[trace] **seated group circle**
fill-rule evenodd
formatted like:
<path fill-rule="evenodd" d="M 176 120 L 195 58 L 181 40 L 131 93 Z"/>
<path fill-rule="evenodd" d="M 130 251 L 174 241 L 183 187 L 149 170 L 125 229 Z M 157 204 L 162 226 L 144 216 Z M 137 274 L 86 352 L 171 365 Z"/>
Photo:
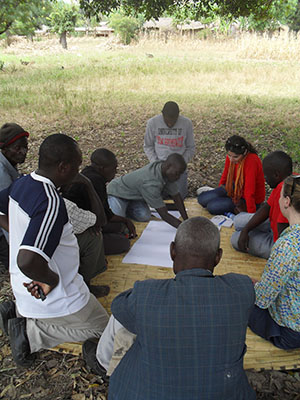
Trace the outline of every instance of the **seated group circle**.
<path fill-rule="evenodd" d="M 192 121 L 180 115 L 178 105 L 171 101 L 165 104 L 162 113 L 148 120 L 144 140 L 144 149 L 150 164 L 115 179 L 118 163 L 115 154 L 104 148 L 97 149 L 91 154 L 90 164 L 78 173 L 82 160 L 82 154 L 76 141 L 64 134 L 49 135 L 40 146 L 38 170 L 22 177 L 16 167 L 26 159 L 29 133 L 16 123 L 5 123 L 0 130 L 0 190 L 0 260 L 9 270 L 15 300 L 0 303 L 0 327 L 9 337 L 12 355 L 18 365 L 25 367 L 33 365 L 37 351 L 54 347 L 64 342 L 83 341 L 83 357 L 94 373 L 110 377 L 109 399 L 183 399 L 189 393 L 188 400 L 199 398 L 199 392 L 206 399 L 224 398 L 255 399 L 243 368 L 247 325 L 257 334 L 282 349 L 300 348 L 300 302 L 296 289 L 300 284 L 300 177 L 292 174 L 292 159 L 284 152 L 276 149 L 261 161 L 255 148 L 241 136 L 233 135 L 225 141 L 226 156 L 224 169 L 218 187 L 198 194 L 198 203 L 212 214 L 234 213 L 234 230 L 231 240 L 232 246 L 237 250 L 268 259 L 261 280 L 257 282 L 244 274 L 214 275 L 214 269 L 221 260 L 220 231 L 205 217 L 189 218 L 183 201 L 188 193 L 188 164 L 196 153 Z M 175 238 L 169 247 L 176 279 L 137 281 L 133 288 L 122 293 L 112 301 L 110 318 L 96 297 L 106 296 L 111 289 L 105 285 L 95 286 L 90 283 L 93 278 L 107 269 L 106 256 L 127 252 L 136 233 L 133 221 L 150 221 L 150 207 L 155 208 L 163 220 L 177 229 Z M 170 215 L 165 200 L 172 199 L 182 219 Z M 222 326 L 222 335 L 212 335 L 206 330 L 207 323 L 214 327 Z M 265 180 L 273 191 L 265 203 Z M 8 259 L 8 241 L 11 255 Z M 189 372 L 192 366 L 194 375 Z"/>

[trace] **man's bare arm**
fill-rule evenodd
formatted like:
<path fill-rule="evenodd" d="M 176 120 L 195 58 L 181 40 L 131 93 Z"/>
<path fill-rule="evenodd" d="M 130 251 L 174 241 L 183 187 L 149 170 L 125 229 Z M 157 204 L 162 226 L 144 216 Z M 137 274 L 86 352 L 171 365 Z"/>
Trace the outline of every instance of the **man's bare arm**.
<path fill-rule="evenodd" d="M 277 223 L 277 226 L 278 236 L 282 235 L 281 234 L 289 225 L 288 223 Z"/>
<path fill-rule="evenodd" d="M 1 227 L 7 231 L 8 233 L 9 229 L 8 216 L 6 215 L 0 215 L 0 227 Z"/>
<path fill-rule="evenodd" d="M 249 232 L 254 229 L 263 222 L 269 217 L 270 207 L 266 202 L 262 207 L 260 207 L 257 211 L 242 230 L 240 236 L 239 235 L 238 245 L 239 249 L 244 252 L 248 252 Z"/>
<path fill-rule="evenodd" d="M 172 196 L 174 203 L 181 215 L 184 221 L 188 219 L 188 216 L 185 207 L 184 203 L 180 194 L 180 193 L 175 194 L 177 195 Z"/>
<path fill-rule="evenodd" d="M 156 210 L 163 220 L 168 223 L 172 226 L 176 228 L 181 224 L 181 221 L 177 218 L 168 213 L 167 207 L 163 207 L 156 209 Z"/>

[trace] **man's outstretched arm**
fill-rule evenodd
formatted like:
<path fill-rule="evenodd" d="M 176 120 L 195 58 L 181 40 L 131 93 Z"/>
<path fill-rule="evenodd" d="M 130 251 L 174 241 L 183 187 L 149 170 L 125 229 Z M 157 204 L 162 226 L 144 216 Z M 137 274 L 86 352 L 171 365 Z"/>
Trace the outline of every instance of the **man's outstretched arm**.
<path fill-rule="evenodd" d="M 177 193 L 176 195 L 171 196 L 173 200 L 175 205 L 180 213 L 184 221 L 188 219 L 188 216 L 185 207 L 184 203 L 180 194 L 181 193 Z"/>
<path fill-rule="evenodd" d="M 156 210 L 163 220 L 172 226 L 176 228 L 181 224 L 181 220 L 168 213 L 167 207 L 160 207 L 162 208 L 157 208 Z"/>

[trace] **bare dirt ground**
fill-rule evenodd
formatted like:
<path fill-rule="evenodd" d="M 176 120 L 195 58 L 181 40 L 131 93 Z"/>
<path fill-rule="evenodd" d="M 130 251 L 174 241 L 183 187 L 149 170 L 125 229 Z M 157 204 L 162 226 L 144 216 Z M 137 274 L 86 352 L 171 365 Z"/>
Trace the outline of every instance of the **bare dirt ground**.
<path fill-rule="evenodd" d="M 83 400 L 106 399 L 108 387 L 100 378 L 90 373 L 86 369 L 83 361 L 80 357 L 48 351 L 39 352 L 34 366 L 29 369 L 17 368 L 11 357 L 8 338 L 0 334 L 0 399 L 6 399 L 73 400 Z M 145 120 L 141 114 L 139 127 L 120 126 L 110 130 L 109 128 L 99 129 L 92 122 L 90 125 L 64 121 L 52 125 L 51 121 L 34 121 L 23 116 L 23 126 L 34 129 L 35 135 L 30 138 L 30 147 L 26 164 L 21 168 L 25 172 L 29 172 L 37 166 L 37 155 L 39 144 L 47 135 L 61 131 L 72 134 L 73 138 L 78 138 L 84 157 L 83 166 L 87 164 L 91 151 L 98 147 L 107 147 L 117 155 L 119 163 L 119 175 L 145 165 L 147 161 L 141 147 L 141 141 L 143 136 Z M 194 197 L 197 187 L 209 184 L 213 186 L 217 185 L 221 173 L 225 155 L 224 149 L 220 147 L 220 141 L 224 143 L 227 138 L 232 132 L 226 129 L 224 120 L 224 129 L 219 132 L 217 143 L 212 136 L 208 144 L 206 133 L 214 130 L 216 123 L 213 118 L 202 122 L 201 126 L 205 126 L 205 130 L 199 126 L 193 121 L 197 131 L 196 141 L 197 153 L 189 167 L 189 195 Z M 263 371 L 259 372 L 251 371 L 247 372 L 249 380 L 257 394 L 257 399 L 266 400 L 300 400 L 300 375 L 299 371 Z M 12 297 L 8 274 L 0 265 L 0 303 Z M 270 152 L 270 138 L 268 146 L 259 148 L 261 152 Z M 119 132 L 125 132 L 124 136 L 120 137 Z M 209 152 L 204 152 L 209 146 Z M 5 113 L 1 116 L 6 119 Z"/>

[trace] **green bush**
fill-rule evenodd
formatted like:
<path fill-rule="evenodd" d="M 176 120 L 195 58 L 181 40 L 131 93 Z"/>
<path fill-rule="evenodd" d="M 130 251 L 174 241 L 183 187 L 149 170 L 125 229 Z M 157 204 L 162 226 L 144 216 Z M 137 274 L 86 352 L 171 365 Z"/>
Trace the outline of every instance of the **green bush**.
<path fill-rule="evenodd" d="M 197 32 L 196 37 L 201 40 L 211 39 L 215 36 L 213 31 L 209 28 L 205 28 L 205 29 L 200 30 L 202 31 Z"/>
<path fill-rule="evenodd" d="M 109 20 L 109 25 L 113 28 L 115 32 L 120 38 L 123 44 L 124 44 L 128 45 L 135 37 L 140 26 L 139 20 L 135 18 L 130 16 L 126 16 L 122 14 L 117 12 L 110 15 Z"/>

